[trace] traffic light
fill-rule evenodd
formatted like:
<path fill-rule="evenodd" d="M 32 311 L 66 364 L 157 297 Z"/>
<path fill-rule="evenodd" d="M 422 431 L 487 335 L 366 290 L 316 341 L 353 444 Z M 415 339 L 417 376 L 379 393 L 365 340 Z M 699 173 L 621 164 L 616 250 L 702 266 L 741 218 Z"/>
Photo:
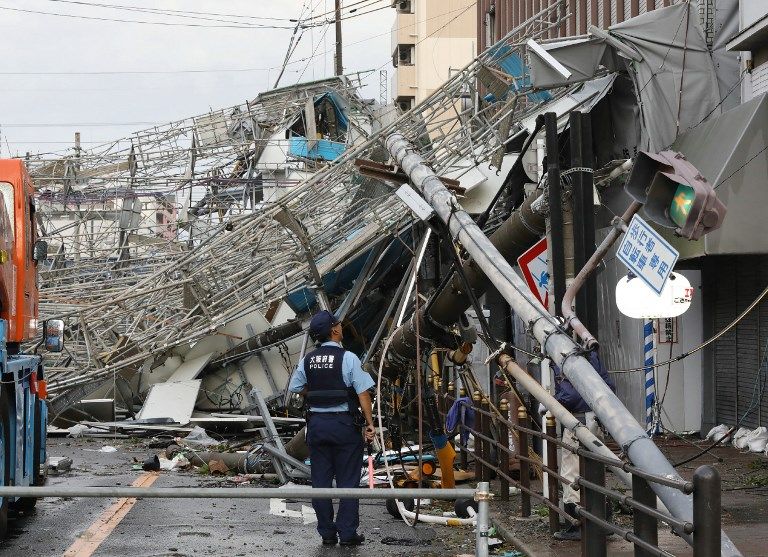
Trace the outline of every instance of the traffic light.
<path fill-rule="evenodd" d="M 674 228 L 677 234 L 690 240 L 697 240 L 703 235 L 720 227 L 727 210 L 725 205 L 718 199 L 712 186 L 686 158 L 682 153 L 671 151 L 663 151 L 657 154 L 640 151 L 625 186 L 626 192 L 636 200 L 644 204 L 644 213 L 651 221 L 668 228 Z"/>

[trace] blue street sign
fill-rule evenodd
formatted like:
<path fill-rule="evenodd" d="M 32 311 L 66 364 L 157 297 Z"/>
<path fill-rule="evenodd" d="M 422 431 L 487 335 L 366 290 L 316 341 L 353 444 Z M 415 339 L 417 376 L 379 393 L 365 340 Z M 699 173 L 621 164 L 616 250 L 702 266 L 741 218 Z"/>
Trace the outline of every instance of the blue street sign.
<path fill-rule="evenodd" d="M 627 232 L 622 238 L 617 251 L 617 256 L 633 274 L 637 276 L 655 292 L 660 295 L 678 259 L 679 253 L 646 222 L 637 213 L 630 222 Z"/>

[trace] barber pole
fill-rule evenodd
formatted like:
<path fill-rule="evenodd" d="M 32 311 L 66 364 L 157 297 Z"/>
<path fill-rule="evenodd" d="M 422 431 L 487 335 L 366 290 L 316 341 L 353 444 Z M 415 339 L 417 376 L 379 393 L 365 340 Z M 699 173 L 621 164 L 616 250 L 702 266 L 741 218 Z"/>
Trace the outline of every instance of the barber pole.
<path fill-rule="evenodd" d="M 645 386 L 646 429 L 649 436 L 652 436 L 658 433 L 659 426 L 658 422 L 655 418 L 655 381 L 654 377 L 655 347 L 654 320 L 650 319 L 646 319 L 644 323 L 644 346 Z"/>

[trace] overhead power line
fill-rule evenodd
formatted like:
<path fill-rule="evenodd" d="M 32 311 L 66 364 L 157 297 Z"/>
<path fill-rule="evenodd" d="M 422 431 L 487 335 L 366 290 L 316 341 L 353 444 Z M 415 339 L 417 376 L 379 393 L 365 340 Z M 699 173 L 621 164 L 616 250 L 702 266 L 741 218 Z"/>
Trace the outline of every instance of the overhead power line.
<path fill-rule="evenodd" d="M 202 69 L 168 70 L 115 70 L 93 71 L 0 71 L 0 75 L 44 75 L 110 75 L 165 74 L 208 73 L 267 71 L 278 70 L 283 66 L 281 65 L 263 68 Z M 460 12 L 438 30 L 442 29 L 466 13 L 472 6 L 458 8 L 442 14 L 416 21 L 415 23 L 396 28 L 395 31 L 405 28 L 410 28 L 422 23 L 441 18 Z M 287 66 L 299 64 L 318 57 L 333 53 L 334 49 L 328 49 L 321 52 L 317 52 L 312 55 L 288 62 Z M 360 40 L 346 43 L 345 48 L 361 44 L 380 37 L 391 35 L 392 30 L 373 35 Z M 433 33 L 424 38 L 431 37 Z"/>
<path fill-rule="evenodd" d="M 114 123 L 106 122 L 84 123 L 80 122 L 64 123 L 3 123 L 1 127 L 14 128 L 34 128 L 38 127 L 42 128 L 47 127 L 70 127 L 74 126 L 85 127 L 98 127 L 121 126 L 148 125 L 160 125 L 160 122 L 142 121 L 138 121 L 136 122 L 130 122 Z"/>
<path fill-rule="evenodd" d="M 249 23 L 236 23 L 230 24 L 226 23 L 210 25 L 206 24 L 186 23 L 124 19 L 103 17 L 61 13 L 10 7 L 6 6 L 0 6 L 0 10 L 51 16 L 97 21 L 150 25 L 174 27 L 209 28 L 244 29 L 248 30 L 261 29 L 292 29 L 292 26 L 284 25 L 272 25 Z"/>
<path fill-rule="evenodd" d="M 262 20 L 290 22 L 296 22 L 296 19 L 262 16 L 256 16 L 241 14 L 186 10 L 179 10 L 168 8 L 153 8 L 123 5 L 124 4 L 109 4 L 93 2 L 88 2 L 80 0 L 46 0 L 50 2 L 106 8 L 147 13 L 155 13 L 165 15 L 173 15 L 178 17 L 205 16 L 227 17 L 243 19 Z M 198 19 L 206 19 L 204 18 L 195 18 Z"/>

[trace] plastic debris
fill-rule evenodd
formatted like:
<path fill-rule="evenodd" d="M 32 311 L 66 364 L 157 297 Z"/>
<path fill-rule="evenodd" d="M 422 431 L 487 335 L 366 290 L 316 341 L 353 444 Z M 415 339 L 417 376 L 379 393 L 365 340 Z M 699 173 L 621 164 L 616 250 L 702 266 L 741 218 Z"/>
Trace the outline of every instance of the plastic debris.
<path fill-rule="evenodd" d="M 99 452 L 106 453 L 113 453 L 118 451 L 117 447 L 107 445 L 102 447 L 99 451 Z"/>
<path fill-rule="evenodd" d="M 187 468 L 191 465 L 188 459 L 182 454 L 177 454 L 173 459 L 159 458 L 159 468 L 162 470 L 168 471 Z"/>
<path fill-rule="evenodd" d="M 89 428 L 86 426 L 81 424 L 77 424 L 67 429 L 69 436 L 74 438 L 81 437 Z"/>
<path fill-rule="evenodd" d="M 202 446 L 213 446 L 221 444 L 209 436 L 203 428 L 199 426 L 195 426 L 192 430 L 183 440 L 186 444 L 194 444 Z"/>
<path fill-rule="evenodd" d="M 733 437 L 733 446 L 737 448 L 742 449 L 746 448 L 747 442 L 746 437 L 751 431 L 750 429 L 742 427 L 737 430 Z"/>
<path fill-rule="evenodd" d="M 751 452 L 757 452 L 761 453 L 765 450 L 768 443 L 768 428 L 764 427 L 758 427 L 747 435 L 745 437 L 746 447 Z"/>
<path fill-rule="evenodd" d="M 727 434 L 730 429 L 726 424 L 722 424 L 712 428 L 707 435 L 705 439 L 710 439 L 716 441 L 722 437 Z"/>

